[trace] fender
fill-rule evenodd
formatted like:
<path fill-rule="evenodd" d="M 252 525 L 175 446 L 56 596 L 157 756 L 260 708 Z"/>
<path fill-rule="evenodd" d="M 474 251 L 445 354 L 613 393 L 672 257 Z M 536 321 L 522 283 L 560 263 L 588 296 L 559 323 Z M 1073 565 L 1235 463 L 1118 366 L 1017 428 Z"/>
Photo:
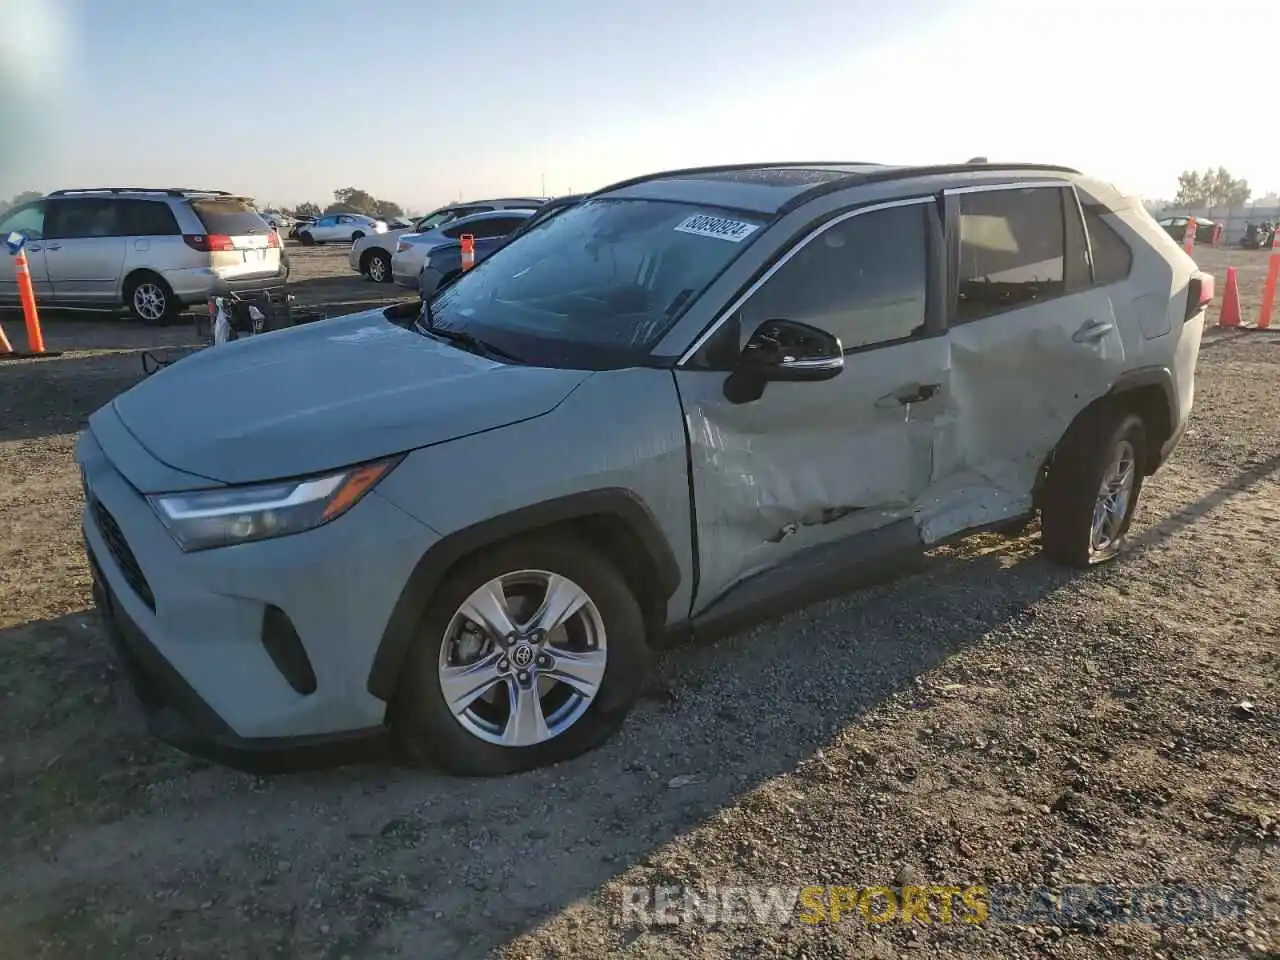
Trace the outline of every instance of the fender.
<path fill-rule="evenodd" d="M 1170 370 L 1162 366 L 1148 366 L 1134 369 L 1120 374 L 1108 392 L 1109 396 L 1143 387 L 1154 386 L 1161 387 L 1168 403 L 1172 423 L 1176 418 L 1176 406 L 1174 380 Z"/>
<path fill-rule="evenodd" d="M 649 508 L 637 495 L 623 488 L 606 488 L 557 498 L 523 507 L 449 534 L 427 550 L 410 575 L 393 610 L 376 653 L 367 684 L 368 692 L 389 703 L 398 685 L 401 668 L 417 628 L 438 586 L 455 562 L 487 546 L 558 523 L 601 515 L 619 519 L 636 536 L 656 574 L 664 601 L 670 598 L 680 583 L 681 572 L 675 554 Z"/>
<path fill-rule="evenodd" d="M 1134 390 L 1155 387 L 1159 389 L 1165 400 L 1165 411 L 1170 434 L 1162 440 L 1161 444 L 1150 452 L 1150 462 L 1147 468 L 1148 476 L 1155 473 L 1177 444 L 1186 425 L 1186 420 L 1180 422 L 1178 404 L 1173 375 L 1166 366 L 1148 366 L 1121 373 L 1105 396 L 1110 399 Z"/>

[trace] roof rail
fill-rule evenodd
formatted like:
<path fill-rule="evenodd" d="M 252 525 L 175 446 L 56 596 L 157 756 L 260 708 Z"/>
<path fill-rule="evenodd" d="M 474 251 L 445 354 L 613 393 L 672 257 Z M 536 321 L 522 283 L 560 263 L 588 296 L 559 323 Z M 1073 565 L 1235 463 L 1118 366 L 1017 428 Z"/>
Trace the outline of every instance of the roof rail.
<path fill-rule="evenodd" d="M 816 185 L 792 197 L 778 209 L 778 214 L 785 214 L 816 198 L 858 184 L 930 176 L 935 176 L 971 172 L 977 173 L 1024 172 L 1028 173 L 1041 172 L 1046 173 L 1080 175 L 1080 170 L 1064 166 L 1023 162 L 995 163 L 980 158 L 967 163 L 912 166 L 886 166 L 863 173 L 850 174 L 846 177 Z"/>
<path fill-rule="evenodd" d="M 792 161 L 727 164 L 667 170 L 639 176 L 614 183 L 583 195 L 593 196 L 647 182 L 666 178 L 683 177 L 695 174 L 718 173 L 770 168 L 816 169 L 851 166 L 881 166 L 881 164 L 867 161 Z"/>
<path fill-rule="evenodd" d="M 57 190 L 46 195 L 52 197 L 61 197 L 103 193 L 120 194 L 161 194 L 174 197 L 181 197 L 190 195 L 213 196 L 233 196 L 228 191 L 185 188 L 113 187 L 94 187 Z"/>

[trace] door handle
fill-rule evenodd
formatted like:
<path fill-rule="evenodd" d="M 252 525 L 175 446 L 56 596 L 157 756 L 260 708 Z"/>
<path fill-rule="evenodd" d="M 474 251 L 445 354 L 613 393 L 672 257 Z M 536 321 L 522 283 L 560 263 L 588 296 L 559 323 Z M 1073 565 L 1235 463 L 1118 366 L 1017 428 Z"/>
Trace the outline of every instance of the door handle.
<path fill-rule="evenodd" d="M 50 251 L 57 251 L 61 249 L 61 244 L 50 244 L 46 243 L 44 249 Z"/>
<path fill-rule="evenodd" d="M 1106 321 L 1089 320 L 1074 333 L 1072 338 L 1074 342 L 1083 343 L 1097 341 L 1114 329 L 1114 324 Z"/>
<path fill-rule="evenodd" d="M 942 388 L 942 384 L 914 384 L 899 389 L 884 396 L 877 400 L 875 406 L 882 409 L 926 402 L 940 392 Z"/>

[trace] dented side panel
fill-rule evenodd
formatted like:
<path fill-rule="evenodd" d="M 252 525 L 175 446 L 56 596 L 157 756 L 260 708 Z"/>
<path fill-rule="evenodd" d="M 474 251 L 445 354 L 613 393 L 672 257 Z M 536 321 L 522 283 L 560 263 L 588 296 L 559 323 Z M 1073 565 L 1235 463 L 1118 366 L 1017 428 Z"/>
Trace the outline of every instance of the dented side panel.
<path fill-rule="evenodd" d="M 941 336 L 848 356 L 841 375 L 823 383 L 770 383 L 759 400 L 735 406 L 723 397 L 725 373 L 679 369 L 675 374 L 689 433 L 700 568 L 695 614 L 741 579 L 786 560 L 803 549 L 869 530 L 908 516 L 932 479 L 935 422 L 947 407 L 948 353 L 946 337 Z M 909 385 L 940 384 L 941 392 L 930 401 L 905 407 L 890 397 Z"/>
<path fill-rule="evenodd" d="M 1032 508 L 1032 490 L 1042 465 L 1074 418 L 1091 402 L 1106 393 L 1126 364 L 1127 348 L 1107 289 L 1097 288 L 954 327 L 950 330 L 951 393 L 938 438 L 933 485 L 923 499 L 916 517 L 926 544 L 974 527 L 1022 515 Z M 1102 332 L 1096 337 L 1085 336 L 1091 325 Z"/>

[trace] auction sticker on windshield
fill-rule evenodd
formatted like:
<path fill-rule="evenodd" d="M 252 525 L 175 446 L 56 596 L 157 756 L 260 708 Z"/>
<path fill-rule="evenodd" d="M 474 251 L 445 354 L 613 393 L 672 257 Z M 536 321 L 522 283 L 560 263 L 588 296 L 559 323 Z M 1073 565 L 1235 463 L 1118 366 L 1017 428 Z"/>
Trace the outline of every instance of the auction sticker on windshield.
<path fill-rule="evenodd" d="M 741 241 L 758 229 L 758 225 L 747 222 L 703 214 L 688 217 L 674 228 L 677 231 L 725 240 L 736 243 Z"/>

